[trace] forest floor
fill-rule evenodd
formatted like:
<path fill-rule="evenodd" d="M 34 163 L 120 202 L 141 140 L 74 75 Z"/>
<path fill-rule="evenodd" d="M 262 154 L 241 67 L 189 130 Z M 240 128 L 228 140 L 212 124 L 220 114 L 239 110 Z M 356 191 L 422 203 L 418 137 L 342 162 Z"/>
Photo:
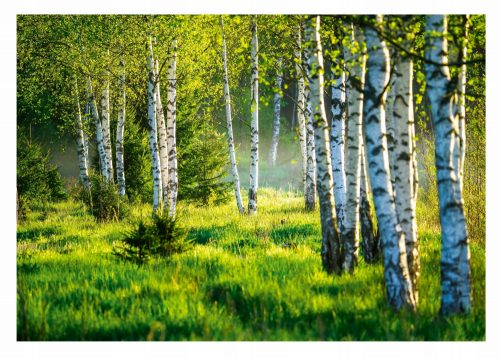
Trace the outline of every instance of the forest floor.
<path fill-rule="evenodd" d="M 258 215 L 251 217 L 239 215 L 233 202 L 216 207 L 198 207 L 181 203 L 178 217 L 193 243 L 192 250 L 166 258 L 156 258 L 141 267 L 112 255 L 113 243 L 134 227 L 136 221 L 149 215 L 150 205 L 133 206 L 129 219 L 121 222 L 98 223 L 88 214 L 81 203 L 70 201 L 45 205 L 32 211 L 25 221 L 19 223 L 17 237 L 17 340 L 340 340 L 485 340 L 485 242 L 470 242 L 471 254 L 474 304 L 472 314 L 444 319 L 439 317 L 440 291 L 439 280 L 440 236 L 433 217 L 428 221 L 426 208 L 419 207 L 421 260 L 420 299 L 418 313 L 395 312 L 386 304 L 382 264 L 367 265 L 361 258 L 354 275 L 328 276 L 321 268 L 319 212 L 304 212 L 301 194 L 270 189 L 259 189 Z"/>

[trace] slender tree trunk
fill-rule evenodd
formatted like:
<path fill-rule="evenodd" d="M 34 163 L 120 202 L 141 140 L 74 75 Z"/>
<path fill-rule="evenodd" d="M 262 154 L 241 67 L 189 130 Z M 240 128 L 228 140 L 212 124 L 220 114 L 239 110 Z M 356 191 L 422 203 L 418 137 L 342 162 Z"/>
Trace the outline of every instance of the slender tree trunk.
<path fill-rule="evenodd" d="M 86 150 L 85 145 L 85 140 L 82 122 L 81 111 L 77 79 L 75 77 L 75 88 L 76 108 L 77 110 L 75 120 L 76 120 L 77 140 L 77 152 L 79 160 L 79 177 L 80 181 L 85 188 L 88 189 L 90 188 L 90 182 L 88 172 L 88 159 Z"/>
<path fill-rule="evenodd" d="M 88 101 L 90 107 L 91 113 L 94 119 L 94 123 L 96 128 L 96 139 L 99 158 L 100 168 L 102 177 L 108 178 L 108 172 L 106 156 L 104 148 L 103 137 L 102 129 L 98 111 L 93 91 L 92 85 L 90 77 L 88 77 L 87 85 L 87 89 Z"/>
<path fill-rule="evenodd" d="M 323 63 L 322 49 L 319 31 L 320 27 L 320 16 L 310 16 L 307 26 L 305 34 L 307 44 L 306 49 L 311 56 L 308 56 L 307 73 L 311 94 L 311 106 L 313 111 L 317 170 L 317 178 L 318 194 L 320 205 L 320 210 L 322 233 L 322 247 L 321 249 L 323 266 L 328 272 L 340 273 L 341 268 L 340 242 L 335 211 L 335 205 L 334 201 L 332 169 L 329 138 L 329 128 L 325 109 L 323 93 L 324 92 Z"/>
<path fill-rule="evenodd" d="M 258 171 L 258 146 L 259 142 L 258 123 L 258 48 L 257 25 L 254 19 L 252 23 L 251 64 L 251 110 L 252 114 L 251 129 L 251 149 L 250 172 L 250 179 L 248 199 L 248 214 L 255 214 L 257 210 Z"/>
<path fill-rule="evenodd" d="M 345 161 L 344 139 L 345 135 L 346 114 L 346 104 L 345 71 L 342 69 L 339 76 L 336 76 L 332 68 L 331 72 L 333 83 L 331 90 L 331 102 L 332 100 L 331 113 L 332 117 L 330 142 L 334 189 L 334 197 L 336 205 L 336 211 L 339 230 L 342 242 L 342 235 L 345 230 L 345 218 L 344 211 L 346 203 L 346 184 Z"/>
<path fill-rule="evenodd" d="M 106 176 L 109 181 L 113 182 L 113 172 L 114 174 L 113 165 L 112 150 L 110 132 L 110 110 L 109 87 L 109 80 L 110 79 L 106 78 L 104 86 L 102 90 L 101 97 L 101 122 L 103 137 L 103 142 L 106 160 L 107 176 Z"/>
<path fill-rule="evenodd" d="M 460 181 L 463 192 L 463 183 L 464 165 L 466 149 L 466 142 L 465 119 L 466 115 L 465 102 L 466 80 L 466 73 L 467 69 L 465 61 L 467 57 L 467 49 L 469 26 L 469 16 L 464 14 L 464 37 L 460 57 L 463 62 L 460 68 L 460 71 L 458 79 L 458 92 L 459 98 L 458 105 L 459 127 L 459 145 L 455 146 L 456 150 L 455 151 L 458 172 L 458 176 Z"/>
<path fill-rule="evenodd" d="M 305 104 L 306 142 L 306 151 L 307 157 L 305 191 L 305 209 L 309 211 L 314 210 L 316 202 L 316 163 L 315 142 L 311 103 L 311 95 L 309 86 L 306 86 L 305 91 Z"/>
<path fill-rule="evenodd" d="M 119 110 L 117 127 L 116 140 L 116 172 L 117 180 L 119 188 L 119 194 L 124 196 L 126 192 L 124 158 L 124 131 L 126 115 L 126 103 L 125 80 L 125 64 L 123 58 L 120 63 L 121 67 L 121 72 L 119 81 L 120 87 L 121 97 L 119 101 Z"/>
<path fill-rule="evenodd" d="M 269 162 L 271 166 L 275 166 L 276 164 L 277 153 L 279 137 L 280 127 L 280 105 L 281 101 L 282 71 L 282 58 L 280 58 L 277 64 L 277 68 L 276 83 L 277 91 L 274 96 L 274 106 L 273 127 L 272 138 L 270 147 Z"/>
<path fill-rule="evenodd" d="M 233 178 L 235 195 L 237 206 L 240 214 L 244 214 L 244 208 L 240 188 L 240 183 L 236 160 L 235 148 L 232 125 L 231 103 L 227 63 L 226 46 L 224 30 L 222 16 L 220 22 L 222 33 L 222 54 L 224 70 L 224 90 L 226 114 L 226 120 L 229 154 Z"/>
<path fill-rule="evenodd" d="M 306 192 L 307 160 L 306 131 L 305 111 L 306 113 L 305 86 L 304 73 L 300 64 L 302 64 L 302 49 L 301 30 L 301 26 L 299 26 L 297 32 L 297 37 L 296 50 L 294 56 L 297 61 L 296 66 L 296 72 L 298 77 L 297 82 L 297 118 L 299 126 L 299 137 L 302 159 L 302 180 L 304 196 Z M 307 203 L 307 200 L 305 196 L 305 203 Z"/>
<path fill-rule="evenodd" d="M 156 115 L 158 134 L 158 143 L 161 172 L 162 194 L 163 210 L 168 213 L 169 207 L 169 160 L 167 142 L 167 132 L 164 112 L 161 99 L 159 71 L 159 64 L 157 58 L 155 61 L 155 95 Z"/>
<path fill-rule="evenodd" d="M 388 90 L 386 104 L 386 117 L 387 139 L 388 148 L 389 156 L 389 163 L 391 178 L 391 183 L 393 188 L 395 188 L 395 168 L 394 166 L 397 161 L 396 153 L 395 148 L 396 147 L 395 143 L 397 139 L 395 129 L 395 121 L 400 119 L 398 118 L 394 118 L 394 105 L 396 97 L 395 86 L 396 80 L 396 76 L 394 73 L 390 78 L 389 88 Z M 393 52 L 391 58 L 395 58 L 395 54 Z M 394 66 L 394 70 L 396 70 L 398 66 Z"/>
<path fill-rule="evenodd" d="M 441 279 L 442 296 L 441 301 L 441 314 L 446 315 L 470 311 L 472 298 L 470 279 L 470 255 L 464 211 L 461 182 L 457 175 L 456 167 L 454 165 L 453 151 L 455 146 L 460 144 L 459 118 L 455 114 L 453 108 L 457 100 L 454 94 L 456 90 L 455 85 L 451 80 L 448 65 L 448 46 L 446 38 L 447 28 L 447 16 L 439 15 L 426 16 L 426 40 L 425 59 L 433 63 L 426 63 L 425 68 L 427 84 L 427 92 L 430 100 L 435 132 L 435 152 L 441 226 L 442 232 Z"/>
<path fill-rule="evenodd" d="M 413 64 L 410 58 L 405 57 L 400 60 L 395 72 L 394 92 L 395 96 L 393 107 L 394 154 L 391 159 L 393 164 L 391 168 L 394 172 L 394 187 L 397 213 L 405 238 L 406 250 L 409 272 L 412 283 L 413 292 L 416 303 L 418 303 L 418 282 L 420 268 L 417 235 L 416 210 L 416 196 L 414 192 L 415 186 L 414 182 L 415 178 L 414 170 L 416 166 L 414 154 L 414 121 L 412 85 L 413 79 Z M 410 46 L 409 42 L 405 41 L 405 45 Z"/>
<path fill-rule="evenodd" d="M 293 132 L 295 127 L 296 118 L 297 110 L 297 103 L 295 102 L 293 102 L 293 106 L 291 122 L 291 126 L 290 128 L 291 132 Z M 297 95 L 298 93 L 297 86 L 298 88 L 297 83 L 295 83 L 294 88 L 294 96 L 296 102 L 297 100 Z"/>
<path fill-rule="evenodd" d="M 359 208 L 360 180 L 361 168 L 360 164 L 361 156 L 363 105 L 364 76 L 366 57 L 362 52 L 363 40 L 361 33 L 351 23 L 350 28 L 350 34 L 351 48 L 345 48 L 344 53 L 346 62 L 350 67 L 350 77 L 347 83 L 348 117 L 346 144 L 346 165 L 345 169 L 346 177 L 346 196 L 344 233 L 342 233 L 343 255 L 343 269 L 347 272 L 353 272 L 354 268 L 357 264 L 359 247 Z"/>
<path fill-rule="evenodd" d="M 158 211 L 162 195 L 162 190 L 161 173 L 159 153 L 157 138 L 156 102 L 155 87 L 155 76 L 153 56 L 152 42 L 150 37 L 149 42 L 149 54 L 147 58 L 148 80 L 148 112 L 149 134 L 149 139 L 150 151 L 152 159 L 153 192 L 153 210 L 154 212 Z"/>
<path fill-rule="evenodd" d="M 411 310 L 415 310 L 416 306 L 411 286 L 411 281 L 409 277 L 404 238 L 404 234 L 401 229 L 397 216 L 392 185 L 390 179 L 389 160 L 385 127 L 385 114 L 384 105 L 386 98 L 385 90 L 389 80 L 389 53 L 386 45 L 379 37 L 376 31 L 372 27 L 366 26 L 364 32 L 368 51 L 367 72 L 365 79 L 364 104 L 364 116 L 368 165 L 379 230 L 381 236 L 384 261 L 384 269 L 387 297 L 390 305 L 397 309 L 405 307 Z M 381 16 L 377 16 L 377 22 L 380 26 Z"/>
<path fill-rule="evenodd" d="M 177 42 L 174 38 L 172 42 L 171 55 L 168 66 L 168 78 L 167 101 L 167 144 L 169 156 L 168 168 L 169 172 L 169 183 L 168 187 L 169 203 L 169 215 L 175 217 L 178 192 L 178 173 L 177 160 L 176 137 L 176 99 L 177 79 L 176 75 L 177 53 Z"/>
<path fill-rule="evenodd" d="M 378 232 L 375 227 L 372 217 L 372 207 L 369 199 L 370 195 L 370 188 L 367 175 L 367 166 L 366 151 L 364 143 L 361 144 L 361 154 L 360 196 L 359 200 L 360 204 L 359 210 L 360 216 L 360 222 L 362 242 L 361 243 L 364 260 L 368 263 L 373 263 L 379 260 L 380 256 L 380 240 Z"/>

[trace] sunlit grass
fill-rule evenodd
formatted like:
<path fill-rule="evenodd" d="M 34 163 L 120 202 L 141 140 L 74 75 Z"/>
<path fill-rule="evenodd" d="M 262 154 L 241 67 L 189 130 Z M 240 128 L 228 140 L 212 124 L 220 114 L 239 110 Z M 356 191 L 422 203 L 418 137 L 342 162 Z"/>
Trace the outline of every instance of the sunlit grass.
<path fill-rule="evenodd" d="M 18 339 L 23 340 L 485 340 L 485 250 L 479 243 L 471 242 L 474 306 L 472 315 L 442 319 L 438 316 L 440 292 L 439 283 L 439 264 L 440 248 L 438 231 L 420 231 L 421 263 L 420 305 L 416 314 L 394 312 L 386 305 L 382 265 L 368 265 L 361 261 L 354 275 L 330 276 L 321 269 L 319 212 L 304 212 L 302 196 L 291 192 L 263 189 L 259 193 L 259 209 L 257 217 L 240 216 L 233 201 L 218 207 L 198 207 L 181 203 L 179 209 L 179 219 L 194 244 L 191 251 L 174 255 L 170 259 L 156 258 L 141 267 L 120 260 L 111 254 L 114 241 L 133 226 L 137 220 L 150 214 L 150 205 L 134 206 L 130 218 L 122 222 L 96 223 L 81 204 L 72 201 L 47 205 L 34 211 L 18 227 L 17 259 L 18 269 L 17 321 Z M 425 210 L 419 210 L 419 216 L 425 215 Z"/>

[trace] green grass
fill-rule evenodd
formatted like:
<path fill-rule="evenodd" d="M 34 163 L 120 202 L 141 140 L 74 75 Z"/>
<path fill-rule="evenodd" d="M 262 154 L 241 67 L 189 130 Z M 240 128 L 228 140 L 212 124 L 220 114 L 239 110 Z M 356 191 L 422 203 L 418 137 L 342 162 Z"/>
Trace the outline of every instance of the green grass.
<path fill-rule="evenodd" d="M 19 224 L 17 242 L 17 335 L 19 340 L 364 340 L 485 340 L 485 254 L 484 243 L 471 242 L 474 307 L 471 315 L 443 319 L 438 316 L 440 295 L 439 280 L 440 241 L 437 232 L 420 231 L 421 265 L 420 303 L 417 314 L 395 312 L 386 304 L 382 265 L 366 265 L 362 260 L 353 275 L 329 276 L 321 269 L 319 212 L 303 212 L 303 198 L 298 194 L 262 188 L 259 192 L 259 213 L 256 217 L 240 216 L 233 202 L 217 207 L 203 208 L 181 204 L 179 211 L 180 222 L 194 243 L 192 250 L 172 256 L 169 260 L 155 259 L 141 267 L 120 260 L 112 254 L 113 242 L 120 239 L 122 233 L 132 228 L 136 220 L 149 215 L 149 205 L 133 207 L 130 221 L 99 224 L 87 214 L 81 204 L 70 201 L 46 206 L 30 213 L 26 221 Z"/>

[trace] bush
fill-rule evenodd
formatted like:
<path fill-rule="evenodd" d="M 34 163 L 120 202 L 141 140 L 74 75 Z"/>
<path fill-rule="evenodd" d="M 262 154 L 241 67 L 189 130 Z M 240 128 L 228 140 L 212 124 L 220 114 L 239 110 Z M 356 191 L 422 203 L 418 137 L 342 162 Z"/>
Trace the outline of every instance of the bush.
<path fill-rule="evenodd" d="M 18 218 L 24 217 L 31 204 L 39 202 L 44 203 L 48 201 L 59 201 L 67 198 L 63 180 L 56 166 L 50 163 L 50 154 L 44 151 L 40 145 L 22 135 L 18 138 L 17 147 L 17 181 L 18 203 Z"/>
<path fill-rule="evenodd" d="M 92 172 L 89 174 L 91 185 L 90 191 L 80 185 L 79 197 L 88 207 L 92 215 L 100 222 L 114 220 L 116 221 L 124 219 L 130 212 L 126 197 L 120 196 L 118 192 L 118 186 L 105 180 L 101 175 Z"/>
<path fill-rule="evenodd" d="M 157 256 L 168 257 L 173 254 L 183 252 L 189 249 L 191 245 L 191 241 L 187 240 L 187 235 L 185 231 L 178 227 L 177 220 L 169 216 L 164 216 L 154 215 L 151 222 L 140 221 L 136 229 L 126 234 L 124 238 L 114 245 L 113 254 L 121 258 L 135 263 L 141 265 L 149 261 L 152 256 Z"/>

